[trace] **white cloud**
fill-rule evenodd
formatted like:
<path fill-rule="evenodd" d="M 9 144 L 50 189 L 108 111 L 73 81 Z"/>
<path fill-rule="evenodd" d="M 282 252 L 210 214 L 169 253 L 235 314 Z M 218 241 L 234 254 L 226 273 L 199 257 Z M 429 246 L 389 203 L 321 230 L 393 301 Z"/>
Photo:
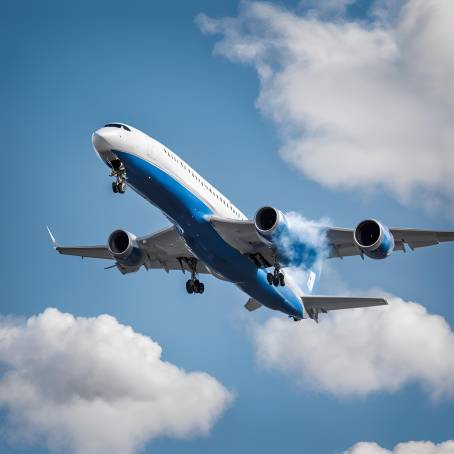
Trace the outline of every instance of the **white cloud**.
<path fill-rule="evenodd" d="M 130 327 L 122 325 L 113 317 L 104 315 L 94 318 L 77 318 L 54 309 L 47 309 L 41 314 L 20 322 L 5 318 L 0 319 L 0 364 L 4 372 L 0 382 L 0 406 L 8 410 L 9 420 L 8 434 L 19 438 L 44 439 L 52 449 L 88 454 L 104 452 L 123 454 L 132 453 L 157 436 L 185 437 L 207 433 L 232 399 L 230 392 L 211 376 L 201 372 L 187 372 L 161 359 L 161 347 L 149 338 L 133 331 Z"/>
<path fill-rule="evenodd" d="M 406 302 L 396 297 L 388 296 L 389 306 L 373 308 L 338 311 L 325 316 L 318 325 L 309 320 L 298 323 L 292 323 L 281 318 L 272 318 L 262 325 L 255 327 L 254 336 L 259 363 L 266 367 L 284 372 L 294 381 L 307 387 L 341 396 L 363 396 L 373 392 L 394 391 L 409 383 L 418 383 L 434 398 L 454 395 L 454 333 L 448 324 L 441 316 L 429 314 L 421 305 L 411 302 Z"/>
<path fill-rule="evenodd" d="M 369 442 L 359 442 L 343 453 L 346 454 L 454 454 L 454 441 L 451 440 L 438 444 L 433 443 L 429 441 L 413 441 L 397 444 L 392 451 L 381 447 L 378 444 Z"/>
<path fill-rule="evenodd" d="M 325 0 L 321 2 L 317 0 L 300 0 L 299 5 L 300 8 L 305 10 L 310 14 L 314 14 L 318 16 L 326 16 L 331 17 L 337 15 L 341 15 L 345 14 L 348 6 L 352 4 L 356 0 Z"/>
<path fill-rule="evenodd" d="M 257 69 L 261 83 L 257 107 L 278 126 L 282 139 L 281 155 L 308 177 L 327 187 L 366 191 L 383 188 L 405 203 L 419 203 L 431 208 L 454 203 L 454 129 L 451 122 L 454 117 L 454 55 L 451 44 L 454 40 L 454 2 L 450 0 L 411 0 L 400 2 L 401 8 L 393 17 L 385 13 L 390 11 L 389 0 L 376 1 L 368 21 L 350 21 L 346 18 L 325 19 L 313 14 L 302 15 L 265 2 L 242 3 L 238 17 L 215 20 L 199 14 L 197 21 L 203 32 L 221 34 L 214 51 L 234 61 L 251 64 Z M 332 2 L 341 7 L 348 2 Z"/>

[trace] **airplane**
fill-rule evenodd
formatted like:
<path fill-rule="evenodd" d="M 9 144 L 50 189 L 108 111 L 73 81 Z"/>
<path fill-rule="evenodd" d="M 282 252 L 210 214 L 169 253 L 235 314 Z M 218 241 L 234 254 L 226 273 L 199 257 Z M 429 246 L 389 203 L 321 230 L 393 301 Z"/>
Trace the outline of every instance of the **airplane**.
<path fill-rule="evenodd" d="M 319 314 L 341 309 L 387 305 L 385 298 L 314 295 L 313 291 L 320 275 L 321 263 L 324 259 L 357 256 L 383 260 L 394 251 L 406 251 L 407 245 L 411 250 L 454 240 L 454 231 L 439 231 L 388 227 L 374 219 L 363 220 L 354 229 L 331 227 L 324 227 L 321 231 L 326 245 L 325 252 L 315 259 L 317 248 L 298 239 L 289 247 L 303 252 L 298 266 L 304 270 L 304 283 L 296 282 L 283 270 L 292 265 L 293 252 L 282 246 L 281 236 L 289 233 L 289 224 L 285 214 L 271 206 L 260 207 L 252 219 L 248 219 L 236 206 L 168 147 L 137 129 L 124 123 L 109 123 L 92 133 L 92 141 L 95 151 L 111 171 L 113 193 L 123 194 L 128 186 L 161 211 L 172 224 L 163 230 L 139 237 L 123 229 L 112 231 L 106 245 L 88 246 L 60 246 L 48 228 L 55 249 L 61 254 L 84 257 L 114 260 L 114 264 L 108 268 L 116 267 L 122 274 L 137 272 L 141 268 L 150 269 L 177 270 L 190 275 L 185 285 L 188 294 L 203 294 L 205 287 L 199 276 L 207 273 L 236 285 L 250 297 L 244 307 L 250 311 L 264 307 L 282 312 L 294 320 L 311 319 L 318 322 Z"/>

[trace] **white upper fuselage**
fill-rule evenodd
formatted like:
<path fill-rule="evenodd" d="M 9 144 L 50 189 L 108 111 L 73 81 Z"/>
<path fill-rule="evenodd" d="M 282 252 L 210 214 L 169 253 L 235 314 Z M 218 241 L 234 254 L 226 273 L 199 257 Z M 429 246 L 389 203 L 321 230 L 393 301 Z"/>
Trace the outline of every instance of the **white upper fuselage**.
<path fill-rule="evenodd" d="M 246 220 L 247 218 L 231 201 L 209 183 L 188 164 L 168 148 L 158 141 L 135 128 L 128 125 L 120 124 L 127 127 L 130 131 L 123 128 L 109 127 L 102 127 L 94 133 L 92 138 L 95 149 L 101 158 L 107 162 L 112 159 L 111 152 L 112 148 L 119 150 L 128 150 L 128 152 L 148 161 L 165 171 L 209 206 L 216 215 L 237 220 Z"/>

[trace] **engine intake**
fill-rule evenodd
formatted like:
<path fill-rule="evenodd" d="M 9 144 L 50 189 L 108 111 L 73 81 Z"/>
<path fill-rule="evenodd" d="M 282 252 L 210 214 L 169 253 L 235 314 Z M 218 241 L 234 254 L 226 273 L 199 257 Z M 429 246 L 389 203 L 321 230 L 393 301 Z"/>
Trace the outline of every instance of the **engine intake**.
<path fill-rule="evenodd" d="M 368 219 L 359 223 L 354 232 L 354 240 L 356 244 L 366 256 L 375 259 L 382 259 L 388 257 L 392 252 L 394 248 L 394 238 L 388 228 L 384 226 L 379 222 L 373 219 Z"/>
<path fill-rule="evenodd" d="M 285 218 L 282 212 L 270 206 L 266 206 L 259 209 L 254 217 L 254 221 L 257 232 L 261 237 L 267 240 L 271 240 L 273 236 L 282 233 L 286 226 Z"/>
<path fill-rule="evenodd" d="M 129 232 L 119 229 L 112 232 L 108 239 L 108 247 L 110 252 L 120 265 L 124 267 L 140 267 L 144 261 L 144 255 L 138 244 L 135 236 Z"/>

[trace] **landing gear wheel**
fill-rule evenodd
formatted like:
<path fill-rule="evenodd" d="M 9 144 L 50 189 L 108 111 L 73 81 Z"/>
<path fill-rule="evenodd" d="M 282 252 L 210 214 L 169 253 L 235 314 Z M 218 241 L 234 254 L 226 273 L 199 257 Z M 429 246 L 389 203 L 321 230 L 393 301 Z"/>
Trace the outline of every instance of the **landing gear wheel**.
<path fill-rule="evenodd" d="M 267 280 L 270 286 L 271 285 L 273 284 L 273 274 L 271 273 L 267 273 Z"/>
<path fill-rule="evenodd" d="M 279 276 L 279 282 L 281 286 L 285 286 L 285 278 L 283 273 L 279 273 L 278 278 Z"/>
<path fill-rule="evenodd" d="M 281 286 L 285 286 L 285 279 L 284 275 L 281 271 L 281 266 L 279 262 L 279 259 L 277 255 L 274 255 L 274 267 L 273 274 L 269 273 L 269 276 L 267 276 L 268 281 L 271 285 L 271 283 L 276 287 Z"/>
<path fill-rule="evenodd" d="M 192 280 L 188 280 L 186 283 L 186 289 L 188 294 L 190 294 L 194 293 L 195 288 L 194 287 L 194 282 Z"/>
<path fill-rule="evenodd" d="M 112 183 L 112 189 L 114 193 L 119 193 L 123 194 L 126 189 L 126 170 L 122 162 L 118 159 L 114 159 L 110 164 L 112 171 L 110 175 L 111 176 L 116 178 L 115 182 Z"/>
<path fill-rule="evenodd" d="M 186 283 L 186 289 L 189 294 L 196 294 L 196 293 L 200 294 L 204 293 L 205 288 L 203 283 L 197 279 L 197 259 L 193 258 L 180 258 L 180 265 L 184 274 L 184 270 L 183 263 L 187 265 L 191 273 L 191 277 Z"/>
<path fill-rule="evenodd" d="M 118 192 L 122 194 L 125 193 L 126 189 L 126 183 L 123 181 L 122 181 L 118 183 Z"/>

